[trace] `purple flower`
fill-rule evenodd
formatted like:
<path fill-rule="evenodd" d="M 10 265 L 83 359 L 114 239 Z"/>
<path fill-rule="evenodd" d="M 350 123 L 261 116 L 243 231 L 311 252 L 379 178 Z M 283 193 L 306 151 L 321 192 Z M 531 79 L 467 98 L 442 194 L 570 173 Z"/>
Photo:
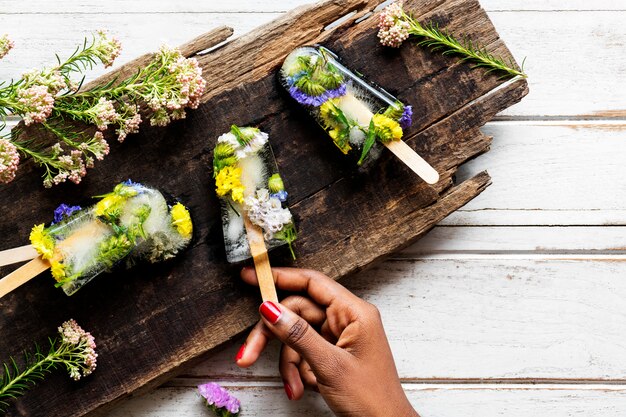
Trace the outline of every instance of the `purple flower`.
<path fill-rule="evenodd" d="M 341 84 L 338 88 L 326 91 L 320 95 L 316 96 L 311 96 L 303 92 L 298 88 L 294 86 L 290 87 L 289 92 L 294 99 L 301 104 L 309 106 L 319 107 L 328 100 L 334 98 L 340 97 L 346 94 L 346 84 Z"/>
<path fill-rule="evenodd" d="M 413 116 L 412 106 L 409 105 L 404 107 L 404 109 L 403 113 L 401 117 L 398 121 L 400 125 L 404 130 L 412 125 L 412 114 Z"/>
<path fill-rule="evenodd" d="M 60 223 L 64 218 L 71 216 L 74 212 L 82 210 L 80 206 L 69 206 L 65 204 L 61 204 L 58 208 L 54 210 L 54 220 L 52 224 Z"/>
<path fill-rule="evenodd" d="M 280 190 L 282 191 L 279 191 L 270 195 L 271 196 L 269 197 L 276 198 L 282 202 L 286 202 L 288 197 L 288 193 L 284 190 Z"/>
<path fill-rule="evenodd" d="M 226 389 L 215 383 L 207 383 L 198 386 L 198 390 L 201 396 L 205 398 L 207 402 L 207 406 L 213 410 L 217 415 L 222 417 L 237 416 L 240 410 L 240 401 L 229 393 Z"/>

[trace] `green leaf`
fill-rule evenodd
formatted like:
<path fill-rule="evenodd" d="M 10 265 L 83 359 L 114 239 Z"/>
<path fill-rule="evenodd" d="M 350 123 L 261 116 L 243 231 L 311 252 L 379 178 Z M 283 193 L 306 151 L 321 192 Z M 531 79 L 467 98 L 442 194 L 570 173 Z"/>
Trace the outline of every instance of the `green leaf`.
<path fill-rule="evenodd" d="M 375 132 L 374 119 L 373 121 L 373 117 L 370 122 L 368 130 L 366 139 L 364 143 L 362 151 L 361 156 L 358 162 L 358 165 L 362 165 L 363 162 L 367 156 L 373 145 L 376 137 Z"/>

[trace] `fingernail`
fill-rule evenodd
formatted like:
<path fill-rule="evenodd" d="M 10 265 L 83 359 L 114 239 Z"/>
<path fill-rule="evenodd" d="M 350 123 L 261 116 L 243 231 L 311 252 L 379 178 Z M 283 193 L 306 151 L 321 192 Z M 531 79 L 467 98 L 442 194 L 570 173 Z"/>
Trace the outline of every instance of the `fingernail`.
<path fill-rule="evenodd" d="M 287 396 L 289 400 L 293 400 L 293 393 L 291 388 L 288 383 L 284 382 L 284 388 Z"/>
<path fill-rule="evenodd" d="M 262 303 L 259 309 L 260 312 L 266 320 L 267 320 L 272 324 L 276 324 L 278 321 L 282 313 L 280 309 L 274 302 L 270 301 L 266 301 Z"/>
<path fill-rule="evenodd" d="M 246 347 L 246 343 L 244 343 L 240 348 L 235 358 L 235 362 L 237 362 L 242 359 Z"/>

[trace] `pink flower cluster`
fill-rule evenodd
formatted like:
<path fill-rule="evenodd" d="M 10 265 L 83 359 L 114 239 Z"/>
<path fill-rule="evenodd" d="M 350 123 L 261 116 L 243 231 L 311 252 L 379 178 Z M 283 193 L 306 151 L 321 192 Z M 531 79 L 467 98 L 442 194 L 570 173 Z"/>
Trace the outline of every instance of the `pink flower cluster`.
<path fill-rule="evenodd" d="M 1 59 L 8 54 L 10 50 L 14 47 L 14 42 L 9 38 L 7 34 L 3 34 L 5 35 L 0 36 L 0 59 Z"/>
<path fill-rule="evenodd" d="M 99 58 L 106 68 L 110 67 L 121 52 L 121 44 L 119 40 L 113 37 L 109 38 L 104 30 L 100 30 L 96 32 L 96 37 L 93 48 L 97 57 Z"/>
<path fill-rule="evenodd" d="M 109 100 L 102 96 L 95 105 L 89 109 L 85 111 L 86 114 L 97 127 L 100 131 L 106 130 L 108 125 L 114 123 L 118 120 L 119 116 L 115 108 L 113 101 Z"/>
<path fill-rule="evenodd" d="M 59 68 L 45 68 L 42 70 L 34 69 L 23 74 L 22 76 L 23 84 L 27 86 L 34 85 L 42 85 L 47 87 L 49 93 L 54 96 L 63 90 L 71 87 L 58 69 Z"/>
<path fill-rule="evenodd" d="M 127 106 L 127 110 L 128 114 L 123 118 L 119 121 L 119 128 L 115 131 L 118 136 L 118 141 L 123 143 L 128 134 L 138 133 L 139 127 L 142 121 L 141 115 L 139 113 L 139 108 L 136 106 Z"/>
<path fill-rule="evenodd" d="M 95 339 L 90 333 L 85 331 L 79 326 L 75 320 L 72 319 L 63 323 L 58 329 L 63 344 L 70 345 L 78 350 L 77 354 L 80 358 L 82 362 L 81 366 L 77 366 L 72 364 L 67 364 L 70 375 L 74 380 L 78 380 L 82 377 L 88 376 L 96 369 L 97 359 L 98 356 L 95 350 L 96 346 Z"/>
<path fill-rule="evenodd" d="M 151 91 L 147 100 L 148 105 L 154 112 L 150 119 L 151 125 L 166 126 L 170 121 L 185 118 L 186 114 L 184 109 L 188 107 L 194 109 L 199 106 L 201 97 L 206 87 L 206 81 L 202 76 L 202 70 L 196 59 L 183 57 L 179 50 L 163 46 L 157 55 L 157 59 L 165 63 L 171 82 L 164 88 Z"/>
<path fill-rule="evenodd" d="M 0 183 L 9 183 L 14 179 L 17 171 L 20 159 L 17 149 L 12 143 L 5 139 L 0 139 Z"/>
<path fill-rule="evenodd" d="M 386 7 L 380 15 L 378 25 L 379 29 L 378 36 L 382 45 L 397 48 L 409 37 L 410 24 L 404 19 L 403 2 L 396 2 Z"/>
<path fill-rule="evenodd" d="M 54 97 L 49 91 L 48 87 L 44 85 L 33 85 L 26 88 L 18 88 L 16 97 L 17 99 L 17 104 L 22 108 L 24 123 L 27 125 L 44 122 L 51 113 L 54 105 Z"/>

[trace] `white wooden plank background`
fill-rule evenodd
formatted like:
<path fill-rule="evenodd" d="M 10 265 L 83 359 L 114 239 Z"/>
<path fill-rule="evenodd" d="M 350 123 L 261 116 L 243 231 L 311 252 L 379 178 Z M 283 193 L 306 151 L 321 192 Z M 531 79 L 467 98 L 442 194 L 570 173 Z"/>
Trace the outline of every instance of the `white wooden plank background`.
<path fill-rule="evenodd" d="M 626 164 L 626 89 L 623 82 L 626 71 L 626 3 L 622 0 L 481 0 L 504 40 L 519 60 L 526 56 L 531 93 L 519 104 L 505 111 L 483 130 L 494 137 L 492 150 L 461 168 L 460 179 L 487 168 L 494 182 L 484 193 L 436 227 L 426 238 L 379 266 L 344 281 L 349 288 L 380 307 L 403 382 L 411 400 L 423 417 L 482 416 L 622 416 L 626 407 L 626 302 Z M 178 44 L 219 24 L 230 24 L 239 35 L 309 0 L 250 0 L 175 2 L 163 0 L 88 0 L 30 1 L 0 0 L 1 32 L 9 32 L 19 46 L 0 65 L 0 80 L 17 76 L 25 69 L 51 61 L 53 51 L 68 51 L 89 31 L 106 27 L 123 41 L 125 48 L 120 63 L 158 47 L 161 43 Z M 277 348 L 274 344 L 256 367 L 241 371 L 231 362 L 242 340 L 235 340 L 202 364 L 152 392 L 119 405 L 108 417 L 206 416 L 193 386 L 209 379 L 225 383 L 244 401 L 244 416 L 330 416 L 322 401 L 313 393 L 297 404 L 286 401 L 276 368 Z M 93 71 L 91 79 L 103 71 Z"/>

